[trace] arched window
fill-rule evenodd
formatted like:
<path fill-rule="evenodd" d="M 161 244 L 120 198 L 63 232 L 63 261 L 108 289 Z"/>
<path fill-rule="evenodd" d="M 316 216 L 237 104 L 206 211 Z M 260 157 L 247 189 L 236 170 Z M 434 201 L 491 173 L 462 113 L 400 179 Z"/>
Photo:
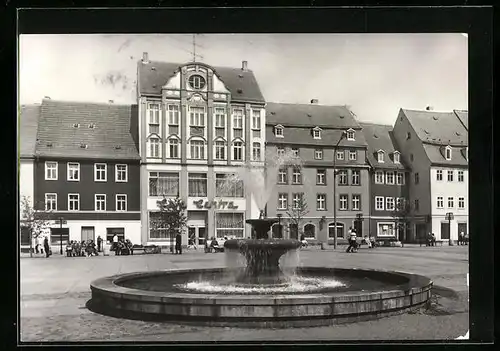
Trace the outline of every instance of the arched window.
<path fill-rule="evenodd" d="M 201 139 L 192 139 L 189 141 L 190 145 L 190 158 L 193 159 L 205 159 L 205 141 Z"/>
<path fill-rule="evenodd" d="M 238 161 L 242 161 L 243 159 L 243 142 L 239 141 L 235 141 L 233 144 L 233 160 Z"/>
<path fill-rule="evenodd" d="M 215 159 L 218 160 L 225 160 L 226 158 L 226 154 L 225 149 L 226 149 L 224 140 L 219 140 L 221 139 L 214 141 L 215 155 Z"/>
<path fill-rule="evenodd" d="M 283 238 L 283 225 L 281 224 L 274 224 L 272 227 L 272 238 L 279 239 Z"/>
<path fill-rule="evenodd" d="M 255 161 L 260 161 L 261 159 L 261 144 L 258 142 L 254 142 L 252 145 L 252 159 Z"/>
<path fill-rule="evenodd" d="M 341 223 L 337 222 L 337 238 L 344 238 L 344 229 L 345 227 L 343 223 Z M 334 239 L 335 231 L 335 227 L 334 222 L 330 222 L 328 226 L 328 234 L 330 239 Z"/>
<path fill-rule="evenodd" d="M 315 238 L 315 225 L 310 223 L 304 226 L 304 234 L 306 238 Z"/>
<path fill-rule="evenodd" d="M 169 158 L 178 158 L 180 157 L 179 144 L 179 139 L 173 137 L 168 139 L 169 151 Z"/>

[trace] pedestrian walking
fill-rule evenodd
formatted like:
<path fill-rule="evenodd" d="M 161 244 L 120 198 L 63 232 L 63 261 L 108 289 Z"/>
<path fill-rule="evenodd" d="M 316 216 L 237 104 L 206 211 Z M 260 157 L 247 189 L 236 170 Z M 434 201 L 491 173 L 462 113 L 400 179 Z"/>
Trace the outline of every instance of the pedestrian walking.
<path fill-rule="evenodd" d="M 97 239 L 97 251 L 100 252 L 102 251 L 102 241 L 103 241 L 100 235 L 99 235 Z"/>
<path fill-rule="evenodd" d="M 48 237 L 46 236 L 44 239 L 44 247 L 46 255 L 46 259 L 47 258 L 50 256 L 51 252 L 48 241 Z"/>
<path fill-rule="evenodd" d="M 116 252 L 118 244 L 118 237 L 116 233 L 113 237 L 113 243 L 112 250 L 116 251 L 115 252 L 115 254 L 116 256 Z"/>
<path fill-rule="evenodd" d="M 350 227 L 349 232 L 349 245 L 346 251 L 346 252 L 350 253 L 351 252 L 355 252 L 356 249 L 357 251 L 357 247 L 356 238 L 357 238 L 355 230 L 352 229 L 352 227 Z"/>
<path fill-rule="evenodd" d="M 180 234 L 178 233 L 175 238 L 175 254 L 182 254 L 182 238 Z"/>

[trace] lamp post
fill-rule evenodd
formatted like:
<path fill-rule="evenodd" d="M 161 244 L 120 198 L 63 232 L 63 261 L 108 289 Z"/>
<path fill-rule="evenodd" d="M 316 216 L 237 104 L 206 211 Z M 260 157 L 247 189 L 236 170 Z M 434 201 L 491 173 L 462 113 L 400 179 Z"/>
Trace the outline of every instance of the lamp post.
<path fill-rule="evenodd" d="M 63 217 L 59 217 L 60 227 L 60 255 L 63 255 L 63 251 L 62 238 L 62 229 L 63 221 Z"/>
<path fill-rule="evenodd" d="M 342 130 L 342 133 L 338 141 L 334 147 L 333 164 L 333 172 L 334 176 L 333 187 L 333 197 L 334 203 L 333 201 L 334 221 L 334 249 L 338 248 L 337 247 L 337 232 L 336 211 L 337 213 L 336 204 L 336 178 L 337 174 L 336 165 L 336 156 L 337 148 L 340 143 L 345 136 L 346 136 L 346 132 Z"/>

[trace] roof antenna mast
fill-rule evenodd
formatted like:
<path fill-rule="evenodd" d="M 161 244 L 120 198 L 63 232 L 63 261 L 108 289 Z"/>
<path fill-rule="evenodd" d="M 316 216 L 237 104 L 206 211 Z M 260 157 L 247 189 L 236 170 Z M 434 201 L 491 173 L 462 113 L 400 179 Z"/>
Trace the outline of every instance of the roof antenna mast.
<path fill-rule="evenodd" d="M 198 47 L 203 48 L 203 46 L 196 43 L 196 35 L 198 34 L 193 34 L 192 36 L 192 40 L 193 50 L 190 52 L 193 56 L 193 61 L 191 62 L 196 62 L 197 58 L 203 60 L 203 56 L 199 54 L 196 53 L 196 48 Z"/>

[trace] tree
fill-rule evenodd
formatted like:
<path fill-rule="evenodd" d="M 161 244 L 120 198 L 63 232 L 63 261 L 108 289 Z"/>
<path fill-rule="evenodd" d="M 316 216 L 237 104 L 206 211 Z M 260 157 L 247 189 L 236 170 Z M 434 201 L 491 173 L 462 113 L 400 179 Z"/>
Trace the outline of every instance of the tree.
<path fill-rule="evenodd" d="M 38 202 L 37 206 L 31 205 L 31 200 L 29 196 L 23 196 L 21 200 L 21 227 L 24 227 L 28 232 L 29 241 L 30 245 L 30 257 L 34 256 L 33 255 L 33 240 L 39 237 L 49 228 L 52 215 L 52 211 L 46 211 L 44 202 Z"/>
<path fill-rule="evenodd" d="M 297 227 L 297 233 L 299 238 L 304 233 L 301 227 L 301 223 L 305 215 L 307 215 L 309 212 L 307 203 L 303 194 L 300 194 L 298 201 L 289 205 L 286 213 L 291 223 Z"/>
<path fill-rule="evenodd" d="M 170 238 L 170 250 L 172 253 L 174 249 L 173 245 L 175 238 L 177 234 L 181 234 L 187 225 L 187 217 L 185 212 L 187 208 L 187 206 L 181 198 L 177 197 L 173 199 L 169 198 L 167 199 L 164 195 L 163 199 L 157 202 L 160 212 L 160 217 L 159 222 L 156 222 L 155 226 L 159 229 L 166 230 Z"/>
<path fill-rule="evenodd" d="M 403 237 L 405 241 L 407 237 L 407 230 L 409 226 L 411 217 L 412 210 L 411 203 L 405 199 L 404 200 L 397 202 L 394 211 L 391 212 L 391 216 L 395 219 L 396 224 L 396 228 L 398 228 L 399 232 L 403 232 Z"/>

